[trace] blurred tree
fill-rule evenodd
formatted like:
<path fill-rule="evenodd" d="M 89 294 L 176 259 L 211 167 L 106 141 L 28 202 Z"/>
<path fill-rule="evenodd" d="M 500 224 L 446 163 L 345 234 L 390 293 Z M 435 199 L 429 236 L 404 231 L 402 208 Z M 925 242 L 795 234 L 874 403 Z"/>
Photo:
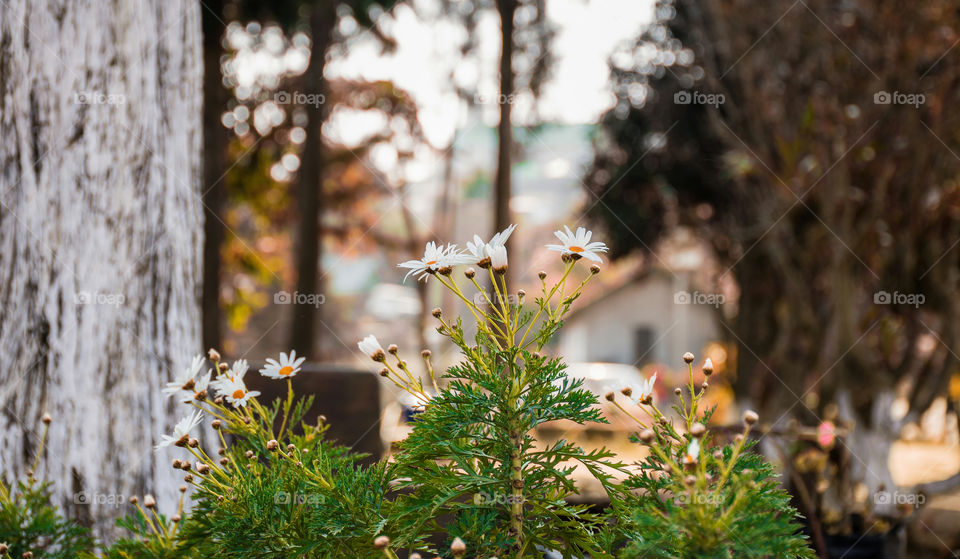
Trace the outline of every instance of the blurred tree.
<path fill-rule="evenodd" d="M 878 2 L 777 1 L 760 4 L 738 0 L 684 1 L 656 3 L 656 21 L 632 47 L 612 57 L 612 72 L 619 103 L 603 118 L 588 188 L 601 199 L 589 213 L 608 228 L 614 254 L 621 256 L 651 245 L 674 225 L 694 227 L 712 245 L 721 266 L 736 279 L 741 294 L 728 329 L 736 345 L 738 396 L 764 407 L 770 420 L 785 420 L 790 414 L 812 423 L 833 412 L 857 422 L 850 444 L 854 469 L 872 488 L 893 486 L 887 463 L 889 447 L 906 421 L 915 421 L 957 372 L 960 343 L 960 249 L 956 248 L 960 225 L 960 116 L 949 109 L 960 99 L 958 13 L 952 2 L 928 2 L 909 10 Z"/>
<path fill-rule="evenodd" d="M 340 2 L 320 0 L 286 0 L 267 3 L 250 0 L 239 0 L 227 4 L 223 9 L 226 18 L 243 21 L 259 20 L 276 23 L 287 37 L 301 32 L 309 37 L 309 62 L 305 71 L 292 73 L 288 84 L 296 86 L 297 90 L 280 92 L 287 97 L 284 102 L 300 108 L 304 122 L 298 126 L 304 132 L 298 170 L 295 174 L 297 185 L 296 211 L 299 217 L 295 248 L 296 260 L 296 292 L 316 297 L 322 292 L 320 269 L 322 258 L 323 229 L 321 225 L 325 207 L 326 174 L 324 167 L 330 158 L 323 135 L 323 126 L 332 111 L 327 99 L 330 95 L 330 85 L 323 73 L 329 52 L 364 30 L 380 41 L 382 48 L 392 48 L 393 42 L 376 27 L 375 19 L 395 4 L 395 0 L 349 0 Z M 316 324 L 320 319 L 320 307 L 310 302 L 311 296 L 294 299 L 290 346 L 303 354 L 319 359 Z M 338 25 L 345 17 L 356 28 L 349 32 L 338 31 Z M 256 146 L 249 146 L 244 154 L 252 152 Z M 242 98 L 243 103 L 257 98 Z"/>
<path fill-rule="evenodd" d="M 31 468 L 44 410 L 53 416 L 46 459 L 38 476 L 53 481 L 56 499 L 82 520 L 106 519 L 117 514 L 116 501 L 149 489 L 162 502 L 176 502 L 176 479 L 165 455 L 153 452 L 157 425 L 174 423 L 173 405 L 157 388 L 175 376 L 200 349 L 199 267 L 201 262 L 202 215 L 200 184 L 202 55 L 200 5 L 191 1 L 147 1 L 134 8 L 125 4 L 74 1 L 10 0 L 0 4 L 0 132 L 6 141 L 0 143 L 0 318 L 0 443 L 3 474 L 8 482 Z M 112 522 L 101 522 L 97 528 L 109 531 Z"/>
<path fill-rule="evenodd" d="M 512 161 L 514 146 L 512 108 L 522 92 L 528 94 L 534 107 L 553 60 L 550 54 L 550 44 L 556 32 L 546 17 L 546 0 L 444 0 L 442 5 L 446 14 L 458 18 L 467 31 L 467 39 L 460 47 L 464 56 L 473 53 L 478 47 L 476 28 L 480 17 L 487 10 L 495 9 L 500 23 L 500 36 L 501 46 L 498 69 L 498 95 L 496 101 L 499 111 L 496 171 L 494 183 L 494 213 L 493 232 L 502 231 L 513 222 L 510 212 Z M 461 97 L 475 103 L 483 97 L 460 84 L 458 91 Z"/>
<path fill-rule="evenodd" d="M 220 117 L 226 109 L 228 93 L 223 84 L 221 59 L 225 54 L 223 44 L 225 28 L 223 0 L 206 0 L 202 5 L 203 53 L 204 61 L 203 104 L 203 182 L 204 226 L 202 303 L 202 333 L 204 348 L 221 348 L 221 328 L 222 314 L 220 306 L 222 255 L 224 236 L 223 212 L 226 193 L 226 188 L 223 181 L 227 168 L 227 147 L 229 136 L 227 129 L 220 124 Z"/>

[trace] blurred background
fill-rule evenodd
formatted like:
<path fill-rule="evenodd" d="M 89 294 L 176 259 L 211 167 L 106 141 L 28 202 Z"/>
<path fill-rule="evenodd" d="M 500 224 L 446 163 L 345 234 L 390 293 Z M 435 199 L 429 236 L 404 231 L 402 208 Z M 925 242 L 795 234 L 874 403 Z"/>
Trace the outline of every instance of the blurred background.
<path fill-rule="evenodd" d="M 717 429 L 733 428 L 746 407 L 761 412 L 760 449 L 777 463 L 821 557 L 956 557 L 960 546 L 960 457 L 957 409 L 960 387 L 960 121 L 951 111 L 960 99 L 960 13 L 953 3 L 930 0 L 907 7 L 866 1 L 620 0 L 205 1 L 179 4 L 152 24 L 124 24 L 123 14 L 104 14 L 115 27 L 145 31 L 138 55 L 188 90 L 181 103 L 159 96 L 150 113 L 170 135 L 144 145 L 148 158 L 185 146 L 184 158 L 162 162 L 195 195 L 172 209 L 184 214 L 186 256 L 133 274 L 159 274 L 187 287 L 176 320 L 159 312 L 153 323 L 190 324 L 176 344 L 149 329 L 152 379 L 172 377 L 201 348 L 217 347 L 227 358 L 257 361 L 292 348 L 309 359 L 299 387 L 318 396 L 314 411 L 327 415 L 337 439 L 379 458 L 409 429 L 410 403 L 378 381 L 373 364 L 356 350 L 356 341 L 370 333 L 413 356 L 428 348 L 442 367 L 461 358 L 435 331 L 431 309 L 463 310 L 436 282 L 404 281 L 400 261 L 420 257 L 426 241 L 465 242 L 519 224 L 510 241 L 510 289 L 538 289 L 537 271 L 556 274 L 562 263 L 542 247 L 563 224 L 588 227 L 611 247 L 609 258 L 550 347 L 596 393 L 658 373 L 659 399 L 668 401 L 674 382 L 687 377 L 680 355 L 688 350 L 716 365 L 708 390 Z M 78 351 L 69 343 L 56 363 L 20 357 L 37 349 L 49 323 L 73 312 L 45 302 L 42 325 L 0 329 L 11 389 L 6 393 L 7 422 L 26 434 L 7 443 L 29 449 L 32 429 L 22 423 L 42 407 L 28 396 L 68 385 L 60 372 Z M 71 115 L 98 114 L 112 126 L 132 126 L 142 138 L 140 99 L 104 63 L 91 65 L 109 77 L 73 79 Z M 56 235 L 27 235 L 44 227 L 36 220 L 15 219 L 31 192 L 19 165 L 6 177 L 0 236 L 7 250 L 32 245 L 51 263 L 72 250 Z M 17 145 L 0 153 L 9 166 L 46 155 L 28 144 L 31 121 L 51 127 L 25 91 L 0 110 Z M 80 281 L 56 292 L 73 294 L 79 323 L 104 320 L 114 310 L 107 294 L 140 300 L 124 286 L 86 289 Z M 610 426 L 546 429 L 541 438 L 572 436 L 640 458 L 627 439 L 631 427 L 615 420 Z M 50 13 L 8 7 L 4 35 L 55 41 Z M 0 266 L 28 287 L 0 292 L 26 294 L 39 266 L 24 266 L 18 251 Z M 27 57 L 48 64 L 47 83 L 72 62 L 64 45 Z M 75 492 L 97 478 L 80 467 L 52 473 Z M 67 377 L 97 377 L 108 366 L 98 357 Z M 97 202 L 84 198 L 77 214 L 100 224 Z M 90 67 L 99 44 L 91 38 L 75 66 Z M 171 412 L 156 402 L 146 405 L 155 421 Z M 182 129 L 164 124 L 180 110 L 188 116 Z M 70 146 L 69 137 L 47 147 L 57 154 Z M 152 239 L 172 226 L 159 218 Z M 122 339 L 108 333 L 99 338 L 105 347 Z M 588 486 L 583 499 L 603 504 Z M 184 349 L 183 355 L 164 353 L 163 345 Z M 18 315 L 5 301 L 4 321 Z M 16 473 L 17 458 L 3 464 Z"/>

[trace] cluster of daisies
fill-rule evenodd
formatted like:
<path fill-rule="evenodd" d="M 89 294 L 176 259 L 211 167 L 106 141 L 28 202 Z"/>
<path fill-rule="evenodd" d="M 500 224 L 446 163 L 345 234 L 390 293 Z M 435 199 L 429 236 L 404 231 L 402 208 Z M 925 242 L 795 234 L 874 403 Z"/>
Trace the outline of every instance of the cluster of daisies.
<path fill-rule="evenodd" d="M 212 399 L 216 405 L 221 405 L 225 402 L 236 408 L 244 408 L 252 398 L 258 396 L 261 392 L 249 390 L 244 380 L 249 367 L 245 359 L 235 360 L 232 365 L 222 362 L 219 354 L 216 350 L 210 349 L 206 358 L 198 354 L 185 369 L 172 381 L 167 383 L 162 390 L 168 397 L 177 398 L 182 402 L 195 404 L 199 408 L 191 414 L 184 417 L 176 424 L 172 435 L 162 435 L 161 440 L 155 447 L 158 449 L 172 445 L 182 446 L 187 440 L 192 429 L 199 425 L 203 415 L 203 409 L 199 404 Z M 295 351 L 280 354 L 279 360 L 268 358 L 264 367 L 259 371 L 263 376 L 274 379 L 291 379 L 300 371 L 305 357 L 297 358 Z M 201 373 L 208 358 L 215 366 Z"/>
<path fill-rule="evenodd" d="M 427 243 L 422 258 L 399 263 L 398 267 L 410 270 L 404 279 L 413 274 L 418 280 L 426 280 L 431 274 L 449 275 L 455 265 L 475 265 L 484 269 L 491 269 L 501 274 L 507 270 L 508 262 L 506 243 L 516 226 L 511 225 L 504 230 L 495 234 L 487 243 L 478 235 L 468 242 L 466 249 L 458 249 L 456 244 L 440 244 L 433 242 Z M 591 241 L 592 232 L 579 226 L 574 234 L 567 225 L 564 229 L 554 232 L 561 244 L 547 244 L 546 249 L 560 253 L 565 261 L 571 261 L 583 258 L 596 262 L 602 262 L 600 254 L 609 251 L 604 242 Z"/>

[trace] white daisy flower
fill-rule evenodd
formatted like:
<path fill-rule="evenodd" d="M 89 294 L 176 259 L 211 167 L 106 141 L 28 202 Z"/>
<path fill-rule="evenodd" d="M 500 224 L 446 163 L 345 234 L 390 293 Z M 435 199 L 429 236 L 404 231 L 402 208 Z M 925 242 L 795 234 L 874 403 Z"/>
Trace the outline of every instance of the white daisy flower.
<path fill-rule="evenodd" d="M 266 359 L 266 364 L 260 371 L 261 374 L 267 377 L 275 379 L 292 378 L 301 370 L 300 366 L 305 361 L 305 357 L 301 357 L 297 359 L 295 350 L 291 350 L 289 356 L 285 353 L 281 352 L 279 361 L 270 358 Z"/>
<path fill-rule="evenodd" d="M 512 224 L 504 230 L 494 235 L 489 242 L 485 243 L 479 235 L 474 235 L 473 242 L 468 242 L 467 247 L 470 257 L 474 260 L 469 263 L 475 263 L 481 267 L 486 268 L 490 263 L 491 251 L 499 247 L 505 247 L 505 244 L 516 227 L 516 225 Z"/>
<path fill-rule="evenodd" d="M 197 355 L 192 361 L 190 365 L 182 371 L 180 375 L 171 382 L 168 382 L 161 391 L 169 397 L 171 397 L 183 390 L 192 391 L 195 384 L 195 377 L 203 366 L 204 358 L 202 355 Z"/>
<path fill-rule="evenodd" d="M 493 269 L 498 272 L 503 272 L 507 269 L 508 259 L 506 247 L 502 245 L 496 246 L 488 246 L 487 249 L 490 259 L 490 264 Z"/>
<path fill-rule="evenodd" d="M 229 370 L 230 377 L 237 379 L 242 379 L 249 368 L 247 360 L 243 359 L 235 360 L 232 366 Z"/>
<path fill-rule="evenodd" d="M 233 365 L 214 380 L 210 382 L 210 386 L 219 392 L 223 392 L 222 386 L 230 381 L 243 379 L 248 369 L 248 362 L 244 359 L 241 359 L 234 361 Z"/>
<path fill-rule="evenodd" d="M 358 343 L 358 348 L 372 359 L 375 361 L 383 361 L 385 358 L 385 353 L 380 343 L 374 335 L 368 335 Z"/>
<path fill-rule="evenodd" d="M 398 264 L 398 267 L 410 269 L 405 277 L 404 282 L 412 274 L 416 274 L 418 280 L 425 280 L 428 276 L 460 264 L 474 263 L 473 257 L 458 250 L 454 244 L 449 244 L 444 247 L 434 242 L 428 242 L 425 248 L 424 256 L 418 260 L 411 260 Z"/>
<path fill-rule="evenodd" d="M 642 382 L 640 386 L 639 391 L 636 397 L 637 404 L 648 404 L 652 402 L 655 393 L 654 386 L 657 376 L 656 371 L 649 379 Z"/>
<path fill-rule="evenodd" d="M 561 245 L 547 244 L 546 248 L 553 251 L 561 252 L 563 256 L 575 259 L 583 257 L 596 262 L 603 262 L 598 253 L 607 252 L 609 248 L 602 242 L 590 242 L 592 235 L 592 231 L 587 230 L 582 227 L 578 227 L 575 234 L 566 226 L 564 226 L 564 231 L 556 231 L 555 236 L 561 241 Z"/>
<path fill-rule="evenodd" d="M 207 391 L 211 384 L 211 380 L 212 370 L 209 368 L 205 374 L 197 378 L 193 387 L 191 390 L 187 390 L 182 403 L 188 403 L 195 399 L 205 399 Z"/>
<path fill-rule="evenodd" d="M 199 425 L 202 419 L 202 412 L 198 410 L 192 414 L 181 418 L 174 428 L 172 435 L 161 435 L 161 440 L 155 447 L 155 451 L 174 444 L 181 446 L 185 445 L 192 429 Z"/>
<path fill-rule="evenodd" d="M 689 465 L 696 464 L 699 458 L 700 446 L 698 439 L 693 439 L 690 443 L 683 458 L 683 463 Z"/>
<path fill-rule="evenodd" d="M 220 394 L 230 403 L 237 407 L 244 407 L 250 398 L 260 395 L 260 391 L 249 391 L 241 378 L 232 378 L 221 384 L 219 390 Z"/>

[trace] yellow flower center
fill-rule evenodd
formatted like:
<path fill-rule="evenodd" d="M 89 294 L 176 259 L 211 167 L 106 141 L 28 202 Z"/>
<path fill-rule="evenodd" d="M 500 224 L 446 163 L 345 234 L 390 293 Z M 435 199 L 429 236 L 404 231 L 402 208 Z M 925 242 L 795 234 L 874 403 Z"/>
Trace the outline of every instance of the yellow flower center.
<path fill-rule="evenodd" d="M 568 247 L 571 252 L 574 252 L 579 253 L 584 251 L 584 248 L 579 246 L 572 246 Z"/>
<path fill-rule="evenodd" d="M 279 375 L 284 376 L 289 375 L 293 373 L 293 367 L 289 366 L 283 366 L 279 371 Z"/>
<path fill-rule="evenodd" d="M 438 262 L 435 260 L 431 260 L 433 261 L 426 262 L 425 265 L 427 266 L 431 266 L 436 264 Z"/>
<path fill-rule="evenodd" d="M 235 399 L 241 399 L 243 398 L 245 394 L 243 390 L 238 389 L 233 392 L 232 397 Z"/>

